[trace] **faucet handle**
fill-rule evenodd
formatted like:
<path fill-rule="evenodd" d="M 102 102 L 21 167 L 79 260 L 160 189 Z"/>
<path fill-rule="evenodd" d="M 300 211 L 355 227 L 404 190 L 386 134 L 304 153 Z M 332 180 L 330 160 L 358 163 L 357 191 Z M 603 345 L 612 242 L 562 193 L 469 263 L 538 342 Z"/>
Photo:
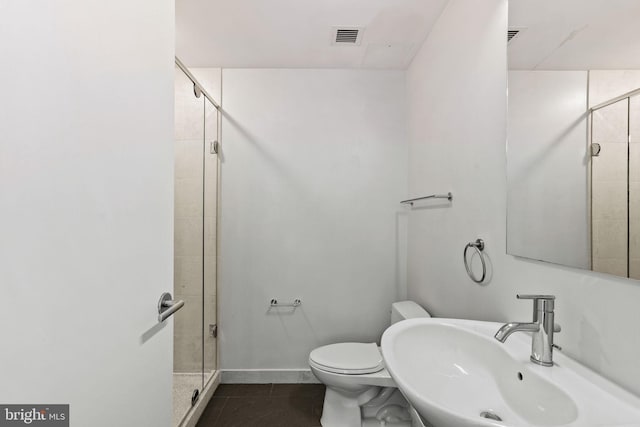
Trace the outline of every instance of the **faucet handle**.
<path fill-rule="evenodd" d="M 519 299 L 526 299 L 533 300 L 533 322 L 537 322 L 539 318 L 538 313 L 540 311 L 548 312 L 553 314 L 554 308 L 555 295 L 526 294 L 518 294 L 515 296 Z"/>
<path fill-rule="evenodd" d="M 542 300 L 546 300 L 551 301 L 555 300 L 555 296 L 553 295 L 545 295 L 525 294 L 518 294 L 516 295 L 518 299 L 525 299 Z"/>

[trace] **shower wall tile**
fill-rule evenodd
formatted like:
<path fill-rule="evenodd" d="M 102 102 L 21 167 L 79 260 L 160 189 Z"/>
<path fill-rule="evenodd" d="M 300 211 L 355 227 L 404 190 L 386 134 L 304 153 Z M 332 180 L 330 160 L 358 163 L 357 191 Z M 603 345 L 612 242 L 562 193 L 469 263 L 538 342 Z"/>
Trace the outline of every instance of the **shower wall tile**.
<path fill-rule="evenodd" d="M 215 255 L 215 251 L 216 235 L 216 216 L 205 216 L 204 219 L 204 223 L 205 255 Z"/>
<path fill-rule="evenodd" d="M 633 181 L 629 183 L 629 259 L 640 259 L 640 182 Z M 632 268 L 630 260 L 630 270 Z M 635 271 L 638 268 L 633 267 Z M 634 277 L 640 278 L 637 276 Z"/>
<path fill-rule="evenodd" d="M 205 257 L 205 296 L 216 296 L 217 294 L 216 284 L 217 270 L 217 260 L 215 255 Z"/>
<path fill-rule="evenodd" d="M 594 243 L 593 254 L 594 258 L 605 259 L 619 259 L 626 260 L 627 256 L 627 224 L 626 220 L 609 220 L 593 221 L 593 231 Z"/>
<path fill-rule="evenodd" d="M 205 215 L 213 217 L 217 216 L 217 204 L 218 192 L 217 188 L 218 176 L 218 162 L 217 155 L 211 154 L 207 151 L 205 153 L 205 173 L 204 196 L 204 207 Z"/>
<path fill-rule="evenodd" d="M 627 174 L 627 152 L 628 148 L 626 143 L 602 143 L 601 148 L 600 155 L 592 158 L 593 164 L 592 179 L 597 182 L 603 181 L 614 182 L 624 182 L 626 188 Z"/>
<path fill-rule="evenodd" d="M 217 309 L 216 304 L 216 300 L 215 295 L 204 295 L 204 315 L 205 331 L 205 335 L 208 335 L 208 324 L 216 324 L 216 311 Z"/>
<path fill-rule="evenodd" d="M 187 336 L 174 334 L 174 372 L 200 372 L 202 368 L 202 341 L 199 337 L 197 339 L 192 336 Z"/>
<path fill-rule="evenodd" d="M 629 146 L 629 239 L 629 274 L 631 278 L 640 279 L 640 144 L 632 143 Z"/>
<path fill-rule="evenodd" d="M 626 263 L 626 259 L 616 259 L 598 258 L 594 258 L 593 263 L 593 271 L 603 273 L 612 274 L 618 276 L 626 277 L 627 273 Z"/>
<path fill-rule="evenodd" d="M 205 345 L 204 352 L 205 358 L 204 362 L 205 372 L 215 370 L 217 366 L 217 340 L 209 336 L 205 336 Z"/>
<path fill-rule="evenodd" d="M 174 292 L 178 295 L 201 295 L 202 291 L 202 256 L 176 256 L 174 259 Z"/>
<path fill-rule="evenodd" d="M 630 129 L 630 142 L 635 143 L 640 143 L 640 95 L 636 95 L 636 96 L 630 99 L 629 125 Z"/>
<path fill-rule="evenodd" d="M 629 263 L 629 277 L 633 279 L 640 280 L 640 258 L 630 258 Z"/>
<path fill-rule="evenodd" d="M 202 215 L 202 178 L 175 178 L 174 214 L 176 218 L 182 218 Z"/>
<path fill-rule="evenodd" d="M 626 181 L 598 181 L 594 180 L 592 184 L 593 199 L 592 202 L 592 217 L 594 221 L 609 220 L 618 220 L 626 222 L 627 214 L 627 185 Z"/>
<path fill-rule="evenodd" d="M 216 341 L 209 333 L 209 325 L 216 324 L 216 317 L 217 311 L 215 295 L 204 296 L 204 317 L 203 313 L 203 299 L 201 295 L 191 296 L 177 294 L 176 298 L 185 300 L 185 307 L 174 315 L 174 371 L 179 372 L 196 372 L 200 370 L 202 361 L 201 345 L 194 345 L 195 342 L 199 343 L 204 342 L 205 360 L 205 369 L 211 370 L 215 367 Z"/>
<path fill-rule="evenodd" d="M 189 140 L 177 140 L 175 143 L 175 177 L 178 179 L 188 178 L 186 179 L 199 179 L 200 181 L 199 187 L 202 188 L 202 180 L 203 158 L 204 147 L 202 139 L 191 139 Z"/>
<path fill-rule="evenodd" d="M 630 218 L 633 222 L 638 223 L 638 218 L 640 215 L 640 182 L 636 181 L 629 181 L 629 212 Z"/>
<path fill-rule="evenodd" d="M 626 144 L 628 140 L 627 133 L 627 126 L 628 114 L 627 101 L 623 100 L 611 105 L 595 111 L 593 114 L 592 133 L 592 142 L 601 144 L 608 143 L 621 143 Z"/>
<path fill-rule="evenodd" d="M 199 340 L 202 335 L 202 309 L 203 299 L 201 295 L 183 295 L 176 293 L 175 298 L 182 300 L 186 303 L 183 308 L 174 314 L 174 336 L 189 336 Z"/>
<path fill-rule="evenodd" d="M 204 304 L 204 358 L 205 371 L 210 371 L 216 367 L 217 359 L 217 344 L 216 339 L 209 334 L 209 325 L 217 323 L 217 303 L 215 295 L 205 295 Z"/>
<path fill-rule="evenodd" d="M 627 102 L 619 102 L 610 106 L 597 111 L 593 113 L 592 134 L 593 141 L 601 144 L 600 156 L 592 157 L 591 211 L 592 221 L 592 267 L 594 271 L 626 276 L 628 248 L 627 235 L 628 231 L 627 222 L 628 213 L 627 208 L 628 153 L 627 134 Z"/>
<path fill-rule="evenodd" d="M 629 146 L 629 182 L 640 182 L 640 144 L 632 143 Z"/>
<path fill-rule="evenodd" d="M 197 216 L 192 217 L 176 218 L 174 224 L 174 255 L 178 257 L 181 256 L 202 256 L 202 241 L 203 229 L 202 218 Z"/>
<path fill-rule="evenodd" d="M 202 116 L 203 105 L 201 100 L 199 104 L 195 105 L 189 102 L 182 102 L 176 99 L 176 110 L 181 109 L 186 109 L 190 111 L 199 111 L 200 117 L 192 117 L 188 114 L 180 115 L 176 119 L 175 134 L 176 140 L 197 139 L 201 141 L 204 135 L 204 124 Z"/>
<path fill-rule="evenodd" d="M 217 139 L 217 111 L 211 103 L 207 102 L 205 106 L 204 129 L 204 133 L 207 144 L 208 143 Z"/>

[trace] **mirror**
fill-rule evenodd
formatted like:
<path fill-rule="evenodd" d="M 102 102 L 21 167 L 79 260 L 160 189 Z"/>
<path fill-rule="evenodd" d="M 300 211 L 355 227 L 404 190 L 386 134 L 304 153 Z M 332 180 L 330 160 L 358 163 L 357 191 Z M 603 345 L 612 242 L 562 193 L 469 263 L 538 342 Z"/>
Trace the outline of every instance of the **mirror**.
<path fill-rule="evenodd" d="M 507 254 L 632 278 L 640 280 L 640 24 L 640 0 L 509 0 L 508 45 L 507 216 Z"/>

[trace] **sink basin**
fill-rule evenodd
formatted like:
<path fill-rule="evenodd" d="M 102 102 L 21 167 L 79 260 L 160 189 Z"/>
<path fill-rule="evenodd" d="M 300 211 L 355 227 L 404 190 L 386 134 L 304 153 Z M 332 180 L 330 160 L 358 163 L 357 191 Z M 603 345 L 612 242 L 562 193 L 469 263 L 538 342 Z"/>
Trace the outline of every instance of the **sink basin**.
<path fill-rule="evenodd" d="M 455 319 L 427 318 L 402 321 L 391 326 L 383 334 L 381 348 L 387 369 L 406 398 L 423 418 L 434 427 L 499 426 L 526 426 L 623 427 L 640 426 L 640 399 L 627 392 L 559 352 L 554 352 L 554 367 L 537 366 L 530 361 L 531 337 L 524 333 L 515 333 L 503 344 L 492 337 L 502 324 L 491 322 Z"/>

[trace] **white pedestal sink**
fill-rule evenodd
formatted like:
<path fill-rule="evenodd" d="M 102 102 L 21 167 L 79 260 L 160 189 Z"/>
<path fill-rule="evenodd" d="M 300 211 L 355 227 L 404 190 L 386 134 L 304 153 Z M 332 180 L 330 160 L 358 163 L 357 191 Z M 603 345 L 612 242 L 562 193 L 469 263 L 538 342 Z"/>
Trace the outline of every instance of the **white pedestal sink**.
<path fill-rule="evenodd" d="M 554 352 L 554 367 L 537 366 L 530 361 L 531 339 L 528 334 L 514 333 L 504 345 L 492 337 L 502 325 L 498 323 L 456 319 L 425 318 L 402 321 L 388 328 L 383 335 L 381 347 L 387 368 L 399 388 L 420 415 L 435 427 L 500 426 L 526 427 L 539 426 L 610 427 L 640 427 L 640 399 L 610 382 L 559 352 Z"/>

